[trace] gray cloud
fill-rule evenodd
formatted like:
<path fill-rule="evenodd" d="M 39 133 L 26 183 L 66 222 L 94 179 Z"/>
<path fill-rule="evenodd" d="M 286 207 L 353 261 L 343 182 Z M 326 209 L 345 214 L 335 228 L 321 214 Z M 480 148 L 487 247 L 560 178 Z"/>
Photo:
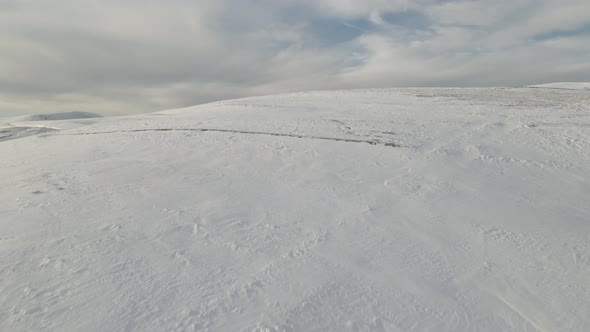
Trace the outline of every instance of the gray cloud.
<path fill-rule="evenodd" d="M 85 1 L 63 0 L 49 2 L 26 0 L 0 0 L 0 116 L 31 113 L 78 110 L 112 114 L 147 112 L 233 97 L 301 90 L 398 86 L 467 85 L 520 85 L 539 82 L 589 79 L 590 61 L 587 56 L 590 34 L 590 2 L 583 0 L 502 0 L 492 3 L 481 0 L 464 1 L 308 0 L 202 0 L 198 1 L 176 0 Z"/>

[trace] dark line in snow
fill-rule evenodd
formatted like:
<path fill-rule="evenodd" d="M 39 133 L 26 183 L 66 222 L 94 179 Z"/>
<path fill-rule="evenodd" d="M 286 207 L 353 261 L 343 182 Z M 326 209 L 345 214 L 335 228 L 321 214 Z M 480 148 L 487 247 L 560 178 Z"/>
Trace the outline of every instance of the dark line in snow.
<path fill-rule="evenodd" d="M 396 147 L 402 147 L 394 142 L 381 142 L 377 141 L 330 137 L 322 136 L 311 136 L 295 134 L 275 133 L 270 132 L 248 131 L 224 129 L 202 128 L 157 128 L 155 129 L 140 129 L 116 131 L 93 132 L 64 134 L 58 134 L 55 136 L 75 136 L 94 135 L 118 133 L 149 132 L 165 132 L 180 131 L 203 132 L 215 132 L 228 133 L 252 135 L 259 135 L 281 137 L 286 137 L 304 139 L 309 139 L 333 141 L 340 142 L 361 143 L 379 146 Z"/>

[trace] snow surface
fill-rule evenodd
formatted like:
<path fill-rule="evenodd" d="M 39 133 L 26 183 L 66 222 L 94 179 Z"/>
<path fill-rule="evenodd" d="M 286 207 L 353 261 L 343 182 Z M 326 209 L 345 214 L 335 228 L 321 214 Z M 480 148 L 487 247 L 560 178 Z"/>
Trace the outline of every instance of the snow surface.
<path fill-rule="evenodd" d="M 590 82 L 562 82 L 560 83 L 554 83 L 535 85 L 530 86 L 530 87 L 535 88 L 545 88 L 560 89 L 581 90 L 590 90 Z"/>
<path fill-rule="evenodd" d="M 11 122 L 16 122 L 39 121 L 46 121 L 69 120 L 76 119 L 95 118 L 99 118 L 103 116 L 94 113 L 82 112 L 64 112 L 62 113 L 43 114 L 39 114 L 17 117 L 11 118 Z"/>
<path fill-rule="evenodd" d="M 73 128 L 94 123 L 96 118 L 101 118 L 102 116 L 94 113 L 80 112 L 63 112 L 65 113 L 45 114 L 40 114 L 0 119 L 0 142 L 53 131 L 57 130 Z"/>
<path fill-rule="evenodd" d="M 586 91 L 523 89 L 395 89 L 300 93 L 235 100 L 134 117 L 104 118 L 89 125 L 0 142 L 0 331 L 518 331 L 589 331 L 590 323 L 590 95 Z"/>

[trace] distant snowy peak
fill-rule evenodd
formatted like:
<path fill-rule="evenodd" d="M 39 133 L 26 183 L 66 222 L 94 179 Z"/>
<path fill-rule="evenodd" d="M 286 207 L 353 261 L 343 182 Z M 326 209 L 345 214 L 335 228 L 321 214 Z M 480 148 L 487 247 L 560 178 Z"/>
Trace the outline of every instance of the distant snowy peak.
<path fill-rule="evenodd" d="M 43 121 L 69 120 L 76 119 L 101 118 L 102 116 L 98 114 L 85 112 L 62 112 L 64 113 L 40 114 L 24 116 L 12 119 L 13 122 Z"/>
<path fill-rule="evenodd" d="M 579 90 L 590 90 L 590 82 L 560 82 L 558 83 L 552 83 L 546 84 L 534 85 L 528 86 L 531 88 L 543 88 L 558 89 Z"/>

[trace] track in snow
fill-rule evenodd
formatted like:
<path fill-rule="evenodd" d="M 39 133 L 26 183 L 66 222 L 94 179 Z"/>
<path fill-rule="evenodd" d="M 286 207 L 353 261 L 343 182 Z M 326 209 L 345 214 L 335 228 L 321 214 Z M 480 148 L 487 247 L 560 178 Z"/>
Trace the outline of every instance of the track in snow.
<path fill-rule="evenodd" d="M 379 145 L 391 147 L 399 147 L 396 143 L 390 142 L 385 142 L 373 140 L 365 140 L 341 138 L 333 137 L 315 136 L 281 133 L 237 130 L 219 129 L 203 128 L 151 128 L 149 129 L 139 129 L 124 131 L 87 132 L 83 133 L 67 134 L 61 134 L 64 135 L 70 135 L 74 136 L 78 135 L 100 135 L 118 133 L 154 132 L 213 132 L 226 133 L 250 135 L 275 136 L 304 139 L 321 140 L 340 142 L 357 143 L 364 143 L 372 145 Z"/>

